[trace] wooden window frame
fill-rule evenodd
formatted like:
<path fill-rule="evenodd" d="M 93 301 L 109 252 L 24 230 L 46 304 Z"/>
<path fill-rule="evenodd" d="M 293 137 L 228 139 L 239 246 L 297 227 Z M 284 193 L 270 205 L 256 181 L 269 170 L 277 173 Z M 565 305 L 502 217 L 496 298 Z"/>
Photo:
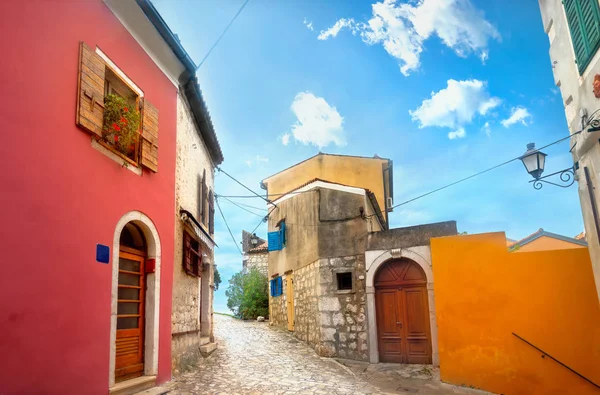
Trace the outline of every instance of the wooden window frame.
<path fill-rule="evenodd" d="M 197 277 L 202 277 L 203 267 L 203 252 L 199 241 L 194 238 L 191 233 L 184 229 L 183 234 L 183 243 L 182 266 L 183 270 L 189 275 Z M 188 252 L 191 261 L 188 268 L 186 261 L 188 257 Z M 186 245 L 186 241 L 189 237 L 190 245 L 189 250 Z M 194 244 L 197 244 L 197 249 L 194 249 Z"/>

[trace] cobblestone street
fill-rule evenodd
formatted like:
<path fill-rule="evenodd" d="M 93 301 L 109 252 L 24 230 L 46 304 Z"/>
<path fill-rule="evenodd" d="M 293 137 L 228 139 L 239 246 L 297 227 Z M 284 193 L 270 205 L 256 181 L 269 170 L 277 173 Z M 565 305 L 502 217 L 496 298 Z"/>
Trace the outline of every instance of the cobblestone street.
<path fill-rule="evenodd" d="M 427 375 L 418 379 L 402 378 L 396 384 L 388 363 L 384 374 L 372 370 L 376 365 L 364 364 L 369 367 L 368 376 L 377 379 L 368 383 L 360 365 L 353 364 L 348 368 L 331 359 L 321 358 L 308 346 L 283 332 L 270 328 L 268 323 L 246 322 L 215 314 L 215 331 L 218 347 L 214 353 L 184 374 L 163 387 L 170 394 L 361 394 L 380 394 L 384 393 L 407 394 L 472 394 L 481 392 L 452 386 L 437 382 L 431 382 L 431 377 Z"/>

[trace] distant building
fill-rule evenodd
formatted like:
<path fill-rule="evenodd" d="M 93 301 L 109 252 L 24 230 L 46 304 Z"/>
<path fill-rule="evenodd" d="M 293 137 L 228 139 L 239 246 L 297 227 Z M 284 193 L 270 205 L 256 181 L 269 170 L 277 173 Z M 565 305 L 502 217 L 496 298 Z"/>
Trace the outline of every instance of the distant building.
<path fill-rule="evenodd" d="M 583 240 L 569 237 L 545 231 L 544 229 L 540 228 L 539 230 L 528 236 L 520 240 L 508 242 L 507 238 L 507 245 L 512 252 L 526 252 L 535 251 L 556 250 L 578 248 L 586 248 L 588 243 Z"/>
<path fill-rule="evenodd" d="M 252 269 L 256 269 L 267 276 L 268 272 L 268 254 L 267 241 L 257 236 L 246 231 L 242 231 L 243 272 L 246 272 Z"/>
<path fill-rule="evenodd" d="M 456 234 L 456 222 L 449 222 L 388 230 L 388 213 L 392 206 L 392 162 L 386 159 L 323 154 L 321 153 L 263 180 L 270 201 L 268 244 L 269 306 L 271 324 L 294 332 L 295 336 L 313 346 L 321 356 L 338 357 L 372 362 L 437 363 L 437 327 L 433 297 L 433 283 L 429 238 Z"/>
<path fill-rule="evenodd" d="M 566 119 L 569 133 L 574 134 L 585 128 L 586 130 L 571 137 L 570 141 L 571 151 L 574 163 L 580 201 L 598 295 L 600 299 L 600 214 L 598 210 L 600 204 L 598 193 L 600 186 L 600 147 L 598 143 L 600 132 L 590 130 L 589 120 L 600 118 L 600 75 L 600 5 L 598 0 L 539 0 L 543 26 L 550 43 L 549 55 L 555 83 L 560 90 L 562 101 L 565 108 Z"/>

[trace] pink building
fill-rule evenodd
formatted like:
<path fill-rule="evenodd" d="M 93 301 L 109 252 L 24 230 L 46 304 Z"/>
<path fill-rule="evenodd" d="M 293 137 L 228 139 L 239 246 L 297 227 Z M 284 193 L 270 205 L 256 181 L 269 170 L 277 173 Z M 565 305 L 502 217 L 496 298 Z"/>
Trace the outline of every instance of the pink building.
<path fill-rule="evenodd" d="M 126 393 L 133 382 L 142 387 L 161 383 L 171 379 L 171 317 L 175 216 L 175 165 L 178 85 L 188 81 L 195 67 L 148 0 L 125 1 L 113 0 L 63 1 L 0 1 L 1 92 L 0 197 L 0 283 L 0 394 L 26 393 L 87 394 Z"/>

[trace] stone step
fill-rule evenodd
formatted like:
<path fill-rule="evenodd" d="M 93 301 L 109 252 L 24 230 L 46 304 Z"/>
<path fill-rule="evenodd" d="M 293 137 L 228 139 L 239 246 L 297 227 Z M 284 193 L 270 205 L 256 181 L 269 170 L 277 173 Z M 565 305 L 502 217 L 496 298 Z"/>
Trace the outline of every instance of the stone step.
<path fill-rule="evenodd" d="M 216 343 L 214 342 L 213 342 L 201 346 L 200 349 L 201 354 L 205 357 L 209 356 L 217 347 Z"/>
<path fill-rule="evenodd" d="M 120 382 L 115 384 L 115 386 L 109 389 L 109 395 L 132 395 L 151 388 L 155 387 L 156 383 L 156 376 L 143 376 Z"/>
<path fill-rule="evenodd" d="M 207 335 L 206 337 L 201 337 L 200 340 L 200 346 L 206 345 L 206 344 L 210 343 L 210 339 Z"/>
<path fill-rule="evenodd" d="M 137 393 L 134 395 L 162 395 L 166 394 L 170 392 L 170 390 L 160 387 L 155 387 L 150 389 L 148 389 Z"/>

